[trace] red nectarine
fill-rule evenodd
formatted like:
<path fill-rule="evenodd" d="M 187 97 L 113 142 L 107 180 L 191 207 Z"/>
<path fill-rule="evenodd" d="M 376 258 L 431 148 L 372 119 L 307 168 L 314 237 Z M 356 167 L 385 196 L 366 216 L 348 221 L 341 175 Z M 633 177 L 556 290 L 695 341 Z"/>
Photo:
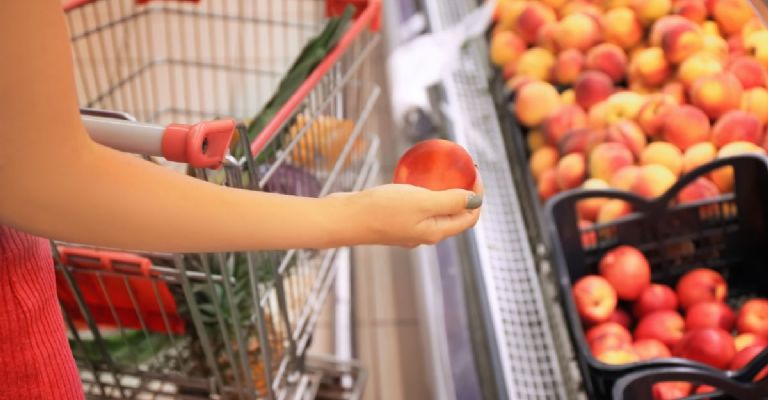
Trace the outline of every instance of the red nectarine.
<path fill-rule="evenodd" d="M 412 147 L 400 158 L 395 169 L 394 183 L 411 184 L 433 190 L 445 190 L 455 188 L 472 189 L 476 179 L 476 169 L 472 158 L 463 147 L 451 141 L 439 139 L 430 139 L 418 143 Z"/>

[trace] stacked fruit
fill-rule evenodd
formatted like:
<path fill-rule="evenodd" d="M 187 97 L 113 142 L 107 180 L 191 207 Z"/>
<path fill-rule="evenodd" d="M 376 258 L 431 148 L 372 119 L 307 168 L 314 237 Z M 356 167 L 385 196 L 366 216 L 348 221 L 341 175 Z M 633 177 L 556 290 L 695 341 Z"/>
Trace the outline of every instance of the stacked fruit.
<path fill-rule="evenodd" d="M 558 192 L 580 187 L 628 190 L 652 198 L 666 191 L 681 174 L 716 158 L 748 152 L 764 153 L 768 146 L 764 128 L 768 118 L 768 32 L 761 26 L 746 0 L 549 0 L 535 1 L 499 0 L 496 24 L 491 34 L 490 58 L 502 71 L 509 88 L 515 92 L 514 111 L 519 122 L 526 127 L 530 156 L 529 164 L 542 201 Z M 701 200 L 732 190 L 732 172 L 726 168 L 696 181 L 679 196 L 681 201 Z M 592 202 L 579 215 L 586 221 L 606 221 L 629 211 L 627 205 L 617 200 L 610 202 Z"/>
<path fill-rule="evenodd" d="M 651 268 L 644 254 L 633 246 L 618 246 L 605 254 L 599 262 L 599 275 L 586 275 L 573 284 L 573 294 L 577 310 L 586 328 L 585 337 L 593 356 L 603 363 L 617 365 L 669 357 L 682 357 L 722 369 L 738 370 L 746 365 L 768 345 L 768 299 L 755 298 L 745 302 L 736 313 L 727 303 L 728 287 L 726 281 L 717 271 L 703 267 L 690 270 L 679 278 L 673 287 L 651 281 Z M 655 385 L 653 390 L 655 399 L 667 399 L 683 397 L 693 392 L 693 384 L 685 382 L 663 382 Z M 695 389 L 697 394 L 715 390 L 709 386 L 701 385 Z M 761 379 L 768 374 L 767 366 L 755 379 Z"/>

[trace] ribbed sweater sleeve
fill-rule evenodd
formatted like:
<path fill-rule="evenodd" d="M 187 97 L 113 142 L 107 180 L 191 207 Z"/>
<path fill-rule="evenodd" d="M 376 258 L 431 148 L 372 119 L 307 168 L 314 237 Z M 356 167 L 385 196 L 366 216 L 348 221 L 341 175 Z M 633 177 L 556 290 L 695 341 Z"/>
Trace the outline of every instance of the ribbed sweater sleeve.
<path fill-rule="evenodd" d="M 59 400 L 80 399 L 84 397 L 80 380 L 65 333 L 65 329 L 56 293 L 56 285 L 49 241 L 0 226 L 0 400 L 39 399 L 54 399 Z"/>

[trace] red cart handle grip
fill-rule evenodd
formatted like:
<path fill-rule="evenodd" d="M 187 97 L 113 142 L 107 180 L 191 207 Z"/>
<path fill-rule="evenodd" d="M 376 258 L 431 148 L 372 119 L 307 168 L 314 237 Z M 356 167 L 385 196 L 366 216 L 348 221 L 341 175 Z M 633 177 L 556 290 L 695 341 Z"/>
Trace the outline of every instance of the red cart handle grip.
<path fill-rule="evenodd" d="M 198 168 L 218 168 L 227 154 L 230 142 L 233 136 L 236 124 L 232 119 L 201 122 L 194 125 L 176 124 L 171 124 L 166 127 L 162 140 L 162 153 L 165 158 L 171 161 L 184 162 Z"/>

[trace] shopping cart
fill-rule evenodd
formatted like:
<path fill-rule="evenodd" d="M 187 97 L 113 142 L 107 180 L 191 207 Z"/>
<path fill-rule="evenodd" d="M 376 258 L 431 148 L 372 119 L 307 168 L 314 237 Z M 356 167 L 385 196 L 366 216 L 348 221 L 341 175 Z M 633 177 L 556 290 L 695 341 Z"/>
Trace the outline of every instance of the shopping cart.
<path fill-rule="evenodd" d="M 79 100 L 84 124 L 94 140 L 216 184 L 301 196 L 322 196 L 328 193 L 361 189 L 376 175 L 378 138 L 367 122 L 380 90 L 371 80 L 370 54 L 377 42 L 378 1 L 258 0 L 179 1 L 75 0 L 65 5 L 73 47 Z M 207 398 L 308 398 L 319 393 L 326 398 L 360 397 L 366 372 L 356 362 L 306 356 L 319 310 L 334 280 L 337 250 L 301 250 L 203 254 L 166 254 L 100 249 L 69 243 L 53 242 L 59 298 L 71 344 L 87 396 L 95 398 L 155 398 L 197 396 Z M 343 26 L 338 44 L 320 62 L 306 80 L 265 117 L 253 118 L 267 103 L 305 44 L 339 16 L 348 2 L 357 6 L 354 20 Z"/>

